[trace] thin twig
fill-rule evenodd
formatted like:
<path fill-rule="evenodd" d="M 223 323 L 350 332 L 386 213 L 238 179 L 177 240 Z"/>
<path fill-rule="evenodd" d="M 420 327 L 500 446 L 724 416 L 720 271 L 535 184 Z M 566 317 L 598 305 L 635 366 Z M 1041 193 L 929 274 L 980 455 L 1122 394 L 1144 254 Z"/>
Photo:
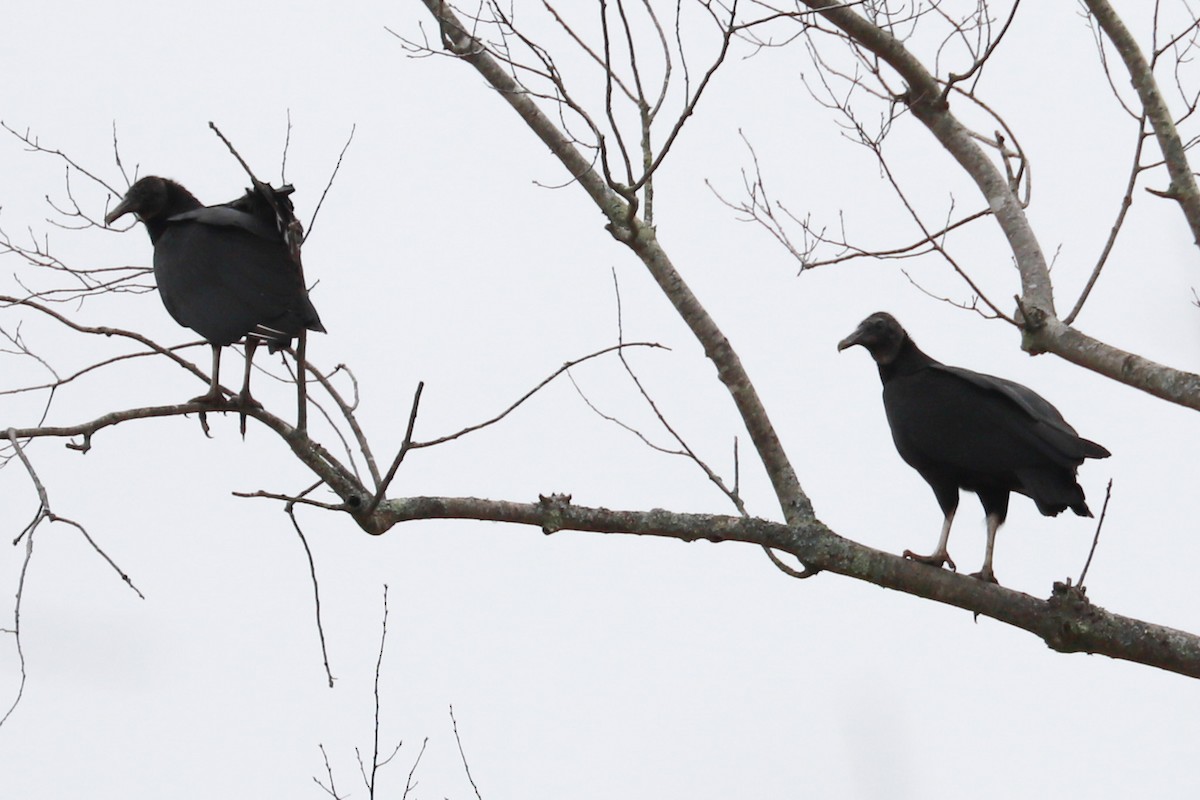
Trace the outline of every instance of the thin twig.
<path fill-rule="evenodd" d="M 335 680 L 331 671 L 321 615 L 321 603 L 318 578 L 316 574 L 314 558 L 306 537 L 295 515 L 295 507 L 297 500 L 286 502 L 285 510 L 304 549 L 310 570 L 310 575 L 314 596 L 314 608 L 316 625 L 318 633 L 324 668 L 326 672 L 329 688 L 333 688 Z M 319 487 L 324 482 L 318 482 L 300 494 L 300 498 Z"/>
<path fill-rule="evenodd" d="M 208 126 L 221 140 L 250 177 L 253 184 L 256 188 L 263 183 L 256 176 L 253 171 L 231 142 L 221 131 L 214 122 L 209 121 Z M 271 193 L 265 191 L 264 196 L 271 204 L 274 211 L 274 202 L 267 198 Z"/>
<path fill-rule="evenodd" d="M 337 793 L 333 775 L 329 760 L 323 744 L 319 744 L 319 748 L 322 754 L 329 782 L 329 786 L 325 786 L 317 777 L 313 776 L 313 781 L 335 800 L 343 800 Z"/>
<path fill-rule="evenodd" d="M 798 571 L 784 563 L 774 552 L 769 546 L 763 544 L 762 548 L 774 565 L 780 570 L 791 577 L 799 579 L 806 579 L 812 577 L 820 572 L 819 570 L 806 567 Z"/>
<path fill-rule="evenodd" d="M 423 442 L 413 442 L 410 448 L 415 449 L 429 447 L 459 438 L 499 422 L 552 381 L 575 366 L 592 359 L 624 348 L 641 347 L 670 350 L 663 345 L 651 342 L 636 342 L 620 344 L 604 348 L 585 356 L 565 363 L 497 415 L 485 421 L 462 429 L 454 433 Z"/>
<path fill-rule="evenodd" d="M 140 597 L 145 598 L 128 577 L 96 543 L 81 525 L 71 520 L 57 516 L 52 512 L 46 488 L 20 442 L 20 436 L 17 430 L 10 427 L 5 432 L 17 457 L 23 465 L 33 484 L 38 497 L 39 507 L 32 519 L 13 542 L 14 546 L 24 537 L 26 541 L 25 553 L 19 575 L 13 614 L 13 627 L 9 632 L 13 635 L 19 666 L 20 678 L 16 694 L 9 708 L 0 719 L 0 728 L 10 718 L 20 703 L 27 680 L 26 662 L 21 637 L 21 610 L 28 571 L 31 564 L 35 531 L 43 521 L 66 523 L 80 531 L 89 543 Z"/>
<path fill-rule="evenodd" d="M 1072 325 L 1089 297 L 1114 247 L 1118 235 L 1122 229 L 1125 218 L 1132 204 L 1137 181 L 1144 167 L 1140 163 L 1145 142 L 1147 137 L 1145 130 L 1146 116 L 1144 111 L 1138 122 L 1138 134 L 1133 156 L 1133 161 L 1125 191 L 1121 199 L 1118 213 L 1095 265 L 1074 306 L 1063 320 L 1066 325 Z"/>
<path fill-rule="evenodd" d="M 387 633 L 388 605 L 388 586 L 384 583 L 383 592 L 383 614 L 379 652 L 374 677 L 374 731 L 371 773 L 369 779 L 364 775 L 370 798 L 375 799 L 377 773 L 379 768 L 389 764 L 402 747 L 402 741 L 398 743 L 389 756 L 381 760 L 379 756 L 379 734 L 381 710 L 380 691 L 379 686 L 382 669 L 382 665 Z M 361 754 L 358 754 L 361 771 L 363 769 Z M 409 781 L 413 773 L 410 771 Z"/>
<path fill-rule="evenodd" d="M 742 498 L 728 488 L 722 478 L 702 460 L 669 421 L 643 384 L 626 357 L 623 350 L 618 350 L 618 357 L 627 374 L 644 400 L 668 434 L 678 443 L 684 455 L 701 469 L 709 480 L 728 498 L 742 515 L 748 515 Z M 618 278 L 615 269 L 612 273 L 616 308 L 619 345 L 623 343 L 623 322 L 620 290 Z"/>
<path fill-rule="evenodd" d="M 282 150 L 280 173 L 280 180 L 281 184 L 286 184 L 286 170 L 293 126 L 289 107 L 286 111 L 286 124 L 285 141 Z"/>
<path fill-rule="evenodd" d="M 24 590 L 33 552 L 34 530 L 42 518 L 44 505 L 39 507 L 38 513 L 12 544 L 16 545 L 22 536 L 28 535 L 16 590 L 13 617 L 13 626 L 11 630 L 17 655 L 20 677 L 16 693 L 12 702 L 0 721 L 1 729 L 20 704 L 27 679 L 26 663 L 21 636 L 21 608 L 24 596 Z M 31 473 L 40 496 L 44 496 L 44 489 L 33 473 Z M 24 454 L 18 449 L 23 460 Z"/>
<path fill-rule="evenodd" d="M 1100 534 L 1105 518 L 1111 495 L 1113 480 L 1110 478 L 1107 485 L 1105 498 L 1097 525 L 1092 544 L 1077 584 L 1081 589 L 1084 585 L 1084 581 L 1097 547 Z"/>
<path fill-rule="evenodd" d="M 452 723 L 453 731 L 466 775 L 476 796 L 477 800 L 482 800 L 480 792 L 470 772 L 469 766 L 459 734 L 453 710 L 452 703 L 449 708 L 449 712 Z"/>
<path fill-rule="evenodd" d="M 400 448 L 397 454 L 383 479 L 379 481 L 378 486 L 366 511 L 368 515 L 374 512 L 385 495 L 388 488 L 409 450 L 413 447 L 412 436 L 418 413 L 421 395 L 425 384 L 421 380 L 416 388 L 412 402 L 406 432 Z"/>
<path fill-rule="evenodd" d="M 425 737 L 419 752 L 408 774 L 404 791 L 401 800 L 406 800 L 410 792 L 415 789 L 418 784 L 413 782 L 413 778 L 425 751 L 428 743 L 428 737 Z"/>
<path fill-rule="evenodd" d="M 9 427 L 5 434 L 10 441 L 19 459 L 25 467 L 33 482 L 39 498 L 40 506 L 39 517 L 26 529 L 32 537 L 32 529 L 43 519 L 50 522 L 63 523 L 76 529 L 84 538 L 96 553 L 103 558 L 117 574 L 141 599 L 145 599 L 144 595 L 133 583 L 131 579 L 99 545 L 91 536 L 83 525 L 73 520 L 56 514 L 51 510 L 47 492 L 19 441 L 21 434 L 17 429 Z"/>
<path fill-rule="evenodd" d="M 334 167 L 317 203 L 312 215 L 307 226 L 307 231 L 304 236 L 305 242 L 312 233 L 317 216 L 340 170 L 344 158 L 353 140 L 356 129 L 356 124 L 353 124 L 349 135 L 338 157 Z"/>

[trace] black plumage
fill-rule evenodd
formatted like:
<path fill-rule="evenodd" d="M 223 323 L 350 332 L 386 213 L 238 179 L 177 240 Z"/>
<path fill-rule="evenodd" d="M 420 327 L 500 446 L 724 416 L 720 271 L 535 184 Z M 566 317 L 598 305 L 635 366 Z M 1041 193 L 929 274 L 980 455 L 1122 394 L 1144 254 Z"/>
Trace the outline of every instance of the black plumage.
<path fill-rule="evenodd" d="M 852 334 L 837 344 L 840 351 L 857 344 L 865 347 L 877 363 L 882 382 L 885 411 L 898 452 L 930 485 L 945 516 L 937 551 L 926 557 L 905 550 L 905 557 L 936 566 L 955 566 L 947 551 L 948 535 L 958 505 L 960 488 L 977 493 L 987 516 L 987 544 L 982 570 L 974 576 L 995 583 L 992 563 L 996 532 L 1006 518 L 1011 491 L 1030 497 L 1043 515 L 1054 516 L 1069 508 L 1080 516 L 1092 516 L 1075 473 L 1086 458 L 1105 458 L 1111 454 L 1103 446 L 1079 436 L 1053 405 L 1027 387 L 1011 381 L 939 363 L 920 350 L 892 315 L 880 312 L 867 317 Z"/>
<path fill-rule="evenodd" d="M 171 180 L 152 175 L 138 180 L 105 218 L 107 225 L 127 213 L 134 213 L 145 224 L 154 248 L 154 271 L 161 299 L 173 319 L 198 333 L 213 347 L 213 363 L 210 390 L 194 400 L 216 406 L 225 403 L 219 384 L 220 348 L 245 339 L 247 359 L 243 386 L 237 400 L 242 407 L 258 406 L 250 393 L 250 373 L 254 347 L 264 340 L 272 351 L 289 346 L 293 338 L 309 330 L 324 332 L 324 327 L 308 295 L 298 260 L 294 258 L 276 210 L 291 217 L 290 186 L 276 190 L 262 184 L 262 191 L 250 190 L 243 197 L 222 205 L 204 207 L 185 187 Z M 272 201 L 263 193 L 271 191 Z"/>

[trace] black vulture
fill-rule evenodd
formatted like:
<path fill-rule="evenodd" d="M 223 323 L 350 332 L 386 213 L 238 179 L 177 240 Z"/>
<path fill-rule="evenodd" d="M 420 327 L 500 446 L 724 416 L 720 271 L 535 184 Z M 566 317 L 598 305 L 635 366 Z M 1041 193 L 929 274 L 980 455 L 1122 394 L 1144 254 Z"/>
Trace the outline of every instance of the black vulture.
<path fill-rule="evenodd" d="M 884 407 L 897 451 L 930 485 L 945 516 L 937 551 L 925 557 L 906 550 L 903 556 L 927 564 L 956 568 L 947 551 L 948 537 L 962 488 L 977 493 L 987 517 L 987 545 L 982 569 L 973 576 L 996 583 L 992 565 L 996 532 L 1007 516 L 1010 491 L 1030 497 L 1043 515 L 1054 516 L 1069 508 L 1079 516 L 1092 516 L 1075 473 L 1085 458 L 1105 458 L 1111 454 L 1102 446 L 1079 436 L 1053 405 L 1027 387 L 1011 381 L 939 363 L 920 350 L 894 317 L 881 311 L 866 318 L 853 333 L 838 343 L 839 352 L 856 344 L 866 348 L 877 363 L 883 386 Z"/>
<path fill-rule="evenodd" d="M 243 387 L 236 400 L 242 408 L 257 407 L 249 388 L 253 352 L 259 341 L 266 341 L 272 352 L 290 345 L 292 338 L 309 330 L 325 332 L 317 312 L 309 298 L 298 262 L 293 258 L 270 200 L 252 189 L 241 198 L 222 205 L 206 207 L 178 182 L 152 175 L 134 182 L 121 202 L 105 217 L 106 225 L 131 212 L 145 224 L 154 248 L 154 271 L 161 300 L 175 321 L 197 332 L 212 345 L 212 373 L 209 391 L 192 401 L 216 406 L 225 403 L 219 384 L 220 348 L 245 339 L 246 363 Z M 291 214 L 290 187 L 271 189 L 263 184 L 264 190 L 272 192 L 276 205 Z"/>

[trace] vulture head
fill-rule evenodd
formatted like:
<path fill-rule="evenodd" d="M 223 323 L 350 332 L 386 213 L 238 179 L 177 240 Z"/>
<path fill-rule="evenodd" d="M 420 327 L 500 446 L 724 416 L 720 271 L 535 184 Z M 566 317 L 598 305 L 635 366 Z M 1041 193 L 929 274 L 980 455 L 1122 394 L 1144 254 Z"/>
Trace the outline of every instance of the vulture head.
<path fill-rule="evenodd" d="M 862 321 L 854 332 L 839 342 L 837 346 L 839 352 L 855 345 L 860 345 L 866 348 L 878 364 L 887 365 L 896 359 L 908 335 L 895 318 L 885 312 L 876 312 Z"/>
<path fill-rule="evenodd" d="M 133 213 L 144 222 L 161 221 L 167 217 L 201 206 L 189 191 L 174 181 L 156 176 L 148 176 L 140 179 L 131 186 L 122 200 L 105 217 L 105 223 L 109 225 L 125 214 Z"/>

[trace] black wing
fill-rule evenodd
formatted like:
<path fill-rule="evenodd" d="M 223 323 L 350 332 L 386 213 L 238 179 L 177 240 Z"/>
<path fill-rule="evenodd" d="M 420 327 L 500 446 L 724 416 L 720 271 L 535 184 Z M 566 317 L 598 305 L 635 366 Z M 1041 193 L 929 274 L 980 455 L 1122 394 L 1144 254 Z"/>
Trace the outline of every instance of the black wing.
<path fill-rule="evenodd" d="M 1014 400 L 1010 387 L 977 378 L 989 377 L 972 373 L 976 380 L 967 379 L 957 369 L 927 369 L 890 381 L 884 386 L 884 405 L 897 448 L 904 460 L 920 471 L 939 470 L 959 476 L 958 485 L 968 486 L 1028 469 L 1048 467 L 1075 469 L 1097 446 L 1078 437 L 1056 412 L 1048 419 L 1031 411 L 1033 404 Z"/>
<path fill-rule="evenodd" d="M 1022 412 L 1033 422 L 1045 427 L 1039 429 L 1043 437 L 1067 455 L 1079 458 L 1105 458 L 1112 454 L 1103 446 L 1079 436 L 1077 432 L 1063 417 L 1056 407 L 1031 389 L 1021 384 L 1005 379 L 935 362 L 930 368 L 954 375 L 996 397 L 1005 399 Z"/>
<path fill-rule="evenodd" d="M 241 210 L 230 205 L 203 207 L 172 216 L 168 220 L 168 224 L 193 223 L 221 228 L 233 228 L 248 232 L 259 238 L 271 241 L 281 242 L 281 236 L 275 224 L 268 218 Z"/>
<path fill-rule="evenodd" d="M 300 274 L 278 232 L 263 235 L 264 221 L 227 207 L 209 207 L 175 216 L 155 247 L 155 271 L 160 293 L 170 313 L 179 323 L 193 329 L 213 344 L 228 345 L 253 332 L 282 345 L 304 329 L 323 330 L 318 314 L 309 299 Z"/>

